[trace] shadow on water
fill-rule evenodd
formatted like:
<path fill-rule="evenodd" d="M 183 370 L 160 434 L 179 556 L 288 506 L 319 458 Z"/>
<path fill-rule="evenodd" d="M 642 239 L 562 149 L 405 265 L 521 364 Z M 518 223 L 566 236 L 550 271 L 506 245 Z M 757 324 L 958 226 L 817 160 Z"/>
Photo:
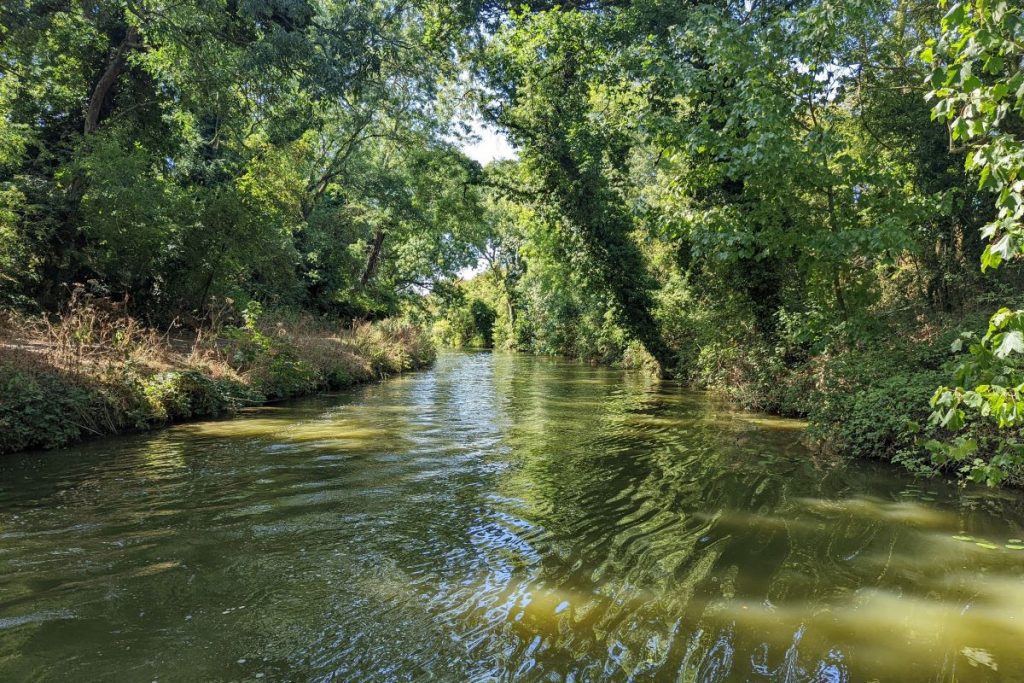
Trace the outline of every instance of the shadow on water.
<path fill-rule="evenodd" d="M 617 371 L 512 355 L 445 354 L 434 369 L 342 394 L 255 410 L 241 419 L 181 425 L 153 435 L 114 439 L 64 451 L 7 458 L 0 465 L 0 674 L 3 680 L 196 680 L 893 681 L 1024 680 L 1024 507 L 1020 496 L 912 480 L 886 465 L 816 460 L 800 446 L 801 423 L 735 412 L 723 401 Z"/>

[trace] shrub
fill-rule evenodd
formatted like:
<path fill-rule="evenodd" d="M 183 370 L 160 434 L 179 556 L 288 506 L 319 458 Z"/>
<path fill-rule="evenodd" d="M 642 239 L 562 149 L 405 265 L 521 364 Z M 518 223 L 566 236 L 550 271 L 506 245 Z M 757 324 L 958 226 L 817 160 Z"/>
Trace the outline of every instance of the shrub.
<path fill-rule="evenodd" d="M 943 375 L 941 371 L 925 369 L 876 376 L 865 384 L 841 386 L 834 380 L 816 399 L 808 414 L 810 438 L 826 449 L 846 455 L 911 461 L 920 448 L 917 444 L 920 426 L 927 417 L 927 400 Z"/>
<path fill-rule="evenodd" d="M 193 369 L 161 373 L 149 379 L 145 384 L 145 396 L 155 410 L 153 417 L 171 421 L 196 417 L 212 417 L 234 410 L 241 406 L 258 402 L 262 397 L 254 390 L 234 381 L 226 379 L 215 379 Z"/>
<path fill-rule="evenodd" d="M 248 379 L 254 390 L 271 399 L 289 398 L 313 392 L 322 387 L 320 376 L 315 367 L 299 358 L 292 349 L 278 345 L 258 358 L 248 374 Z"/>
<path fill-rule="evenodd" d="M 48 448 L 62 446 L 86 435 L 103 433 L 99 428 L 104 407 L 102 395 L 94 388 L 56 372 L 31 370 L 7 365 L 0 365 L 0 452 L 10 452 L 38 447 Z"/>
<path fill-rule="evenodd" d="M 621 366 L 626 369 L 630 369 L 641 370 L 646 373 L 652 375 L 657 375 L 661 372 L 657 361 L 646 349 L 640 342 L 634 340 L 627 345 L 622 356 Z"/>

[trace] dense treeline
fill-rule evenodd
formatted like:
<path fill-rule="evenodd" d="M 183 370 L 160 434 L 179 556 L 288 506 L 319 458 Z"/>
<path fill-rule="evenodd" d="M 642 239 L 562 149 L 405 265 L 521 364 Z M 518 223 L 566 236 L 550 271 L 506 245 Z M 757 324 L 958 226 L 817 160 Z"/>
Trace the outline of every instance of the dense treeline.
<path fill-rule="evenodd" d="M 933 0 L 604 1 L 503 3 L 499 1 L 115 0 L 95 2 L 16 0 L 0 9 L 0 298 L 9 306 L 53 312 L 78 282 L 120 300 L 152 323 L 207 316 L 228 300 L 241 312 L 255 303 L 340 318 L 431 317 L 442 341 L 639 364 L 695 384 L 725 388 L 747 407 L 809 417 L 816 442 L 839 451 L 896 459 L 917 470 L 943 466 L 989 482 L 1020 478 L 1019 418 L 1023 413 L 1021 274 L 1012 264 L 983 275 L 1021 252 L 1022 10 L 1000 1 L 935 5 Z M 476 114 L 507 133 L 519 157 L 482 168 L 458 148 L 466 122 Z M 1002 304 L 986 336 L 967 339 Z M 475 263 L 480 273 L 466 282 L 456 275 Z"/>
<path fill-rule="evenodd" d="M 460 7 L 442 2 L 309 2 L 305 0 L 67 1 L 14 0 L 0 8 L 0 294 L 7 303 L 56 306 L 69 295 L 69 283 L 94 281 L 114 297 L 128 296 L 135 311 L 155 321 L 205 312 L 215 298 L 299 306 L 343 316 L 376 317 L 396 313 L 402 298 L 471 262 L 468 245 L 479 238 L 477 166 L 453 145 L 461 88 L 457 55 L 464 33 Z"/>
<path fill-rule="evenodd" d="M 1001 3 L 937 7 L 932 1 L 817 0 L 797 3 L 602 3 L 515 13 L 496 34 L 481 68 L 497 96 L 488 102 L 488 114 L 506 129 L 521 151 L 519 162 L 488 170 L 499 195 L 488 210 L 494 234 L 487 270 L 452 296 L 440 332 L 455 341 L 482 341 L 480 305 L 493 309 L 495 345 L 609 361 L 642 362 L 646 355 L 675 377 L 729 390 L 746 406 L 811 417 L 811 434 L 821 445 L 843 452 L 892 458 L 920 471 L 939 463 L 988 482 L 1020 477 L 1016 448 L 1019 386 L 997 406 L 1007 417 L 992 424 L 977 392 L 940 392 L 931 425 L 928 401 L 937 386 L 950 381 L 951 347 L 960 329 L 979 329 L 998 303 L 1020 305 L 1022 280 L 1016 268 L 983 277 L 978 266 L 986 247 L 978 232 L 996 218 L 991 179 L 981 181 L 969 170 L 968 134 L 1012 133 L 1019 128 L 1021 11 Z M 968 55 L 969 67 L 946 67 L 987 8 L 998 15 L 976 40 L 989 53 Z M 1014 360 L 988 353 L 976 383 L 1016 386 L 1021 380 L 1005 377 Z M 957 440 L 946 428 L 964 426 L 966 412 L 949 413 L 953 400 L 981 411 Z M 986 85 L 1005 82 L 987 109 L 972 99 L 983 78 Z M 1000 118 L 988 128 L 963 120 L 973 109 Z M 1012 203 L 1003 213 L 1018 219 L 1021 205 Z M 1000 29 L 1008 36 L 1004 45 L 993 38 Z M 1004 170 L 1011 186 L 1017 173 Z"/>

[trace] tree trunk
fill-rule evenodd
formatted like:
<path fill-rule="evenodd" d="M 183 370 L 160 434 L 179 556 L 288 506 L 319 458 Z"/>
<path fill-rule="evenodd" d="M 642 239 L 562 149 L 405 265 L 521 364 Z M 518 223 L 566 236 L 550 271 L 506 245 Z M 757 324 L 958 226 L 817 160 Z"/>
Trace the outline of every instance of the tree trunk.
<path fill-rule="evenodd" d="M 360 280 L 361 286 L 366 286 L 373 278 L 376 274 L 379 265 L 385 234 L 382 229 L 377 229 L 374 234 L 372 243 L 371 243 L 365 268 Z"/>
<path fill-rule="evenodd" d="M 90 97 L 85 114 L 84 133 L 87 135 L 94 132 L 98 129 L 103 107 L 118 78 L 127 64 L 127 55 L 133 49 L 141 45 L 140 37 L 136 28 L 129 25 L 124 39 L 113 52 L 105 70 L 96 84 Z"/>

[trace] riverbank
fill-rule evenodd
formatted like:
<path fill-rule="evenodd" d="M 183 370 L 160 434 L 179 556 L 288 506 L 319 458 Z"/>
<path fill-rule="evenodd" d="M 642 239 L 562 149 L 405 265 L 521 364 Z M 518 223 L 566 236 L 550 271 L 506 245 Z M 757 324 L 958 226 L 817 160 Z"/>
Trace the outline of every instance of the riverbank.
<path fill-rule="evenodd" d="M 708 345 L 681 375 L 689 384 L 726 394 L 745 409 L 808 420 L 807 443 L 813 450 L 842 457 L 875 459 L 892 462 L 919 476 L 941 475 L 991 485 L 1024 486 L 1024 467 L 998 456 L 998 447 L 1007 440 L 1023 440 L 1019 430 L 994 430 L 984 422 L 968 418 L 964 431 L 955 433 L 934 423 L 930 401 L 938 387 L 953 383 L 957 367 L 964 359 L 967 350 L 960 341 L 965 330 L 984 330 L 987 325 L 986 309 L 981 308 L 945 318 L 919 319 L 889 328 L 888 333 L 871 336 L 858 343 L 837 344 L 811 353 L 798 353 L 756 341 L 719 347 Z"/>
<path fill-rule="evenodd" d="M 430 338 L 413 325 L 390 321 L 347 326 L 297 313 L 267 312 L 251 305 L 239 319 L 226 323 L 214 316 L 195 330 L 149 328 L 107 300 L 76 300 L 55 320 L 8 314 L 0 320 L 0 454 L 30 449 L 62 447 L 87 438 L 153 429 L 172 423 L 224 415 L 244 407 L 355 385 L 425 366 L 433 361 L 436 352 Z"/>

